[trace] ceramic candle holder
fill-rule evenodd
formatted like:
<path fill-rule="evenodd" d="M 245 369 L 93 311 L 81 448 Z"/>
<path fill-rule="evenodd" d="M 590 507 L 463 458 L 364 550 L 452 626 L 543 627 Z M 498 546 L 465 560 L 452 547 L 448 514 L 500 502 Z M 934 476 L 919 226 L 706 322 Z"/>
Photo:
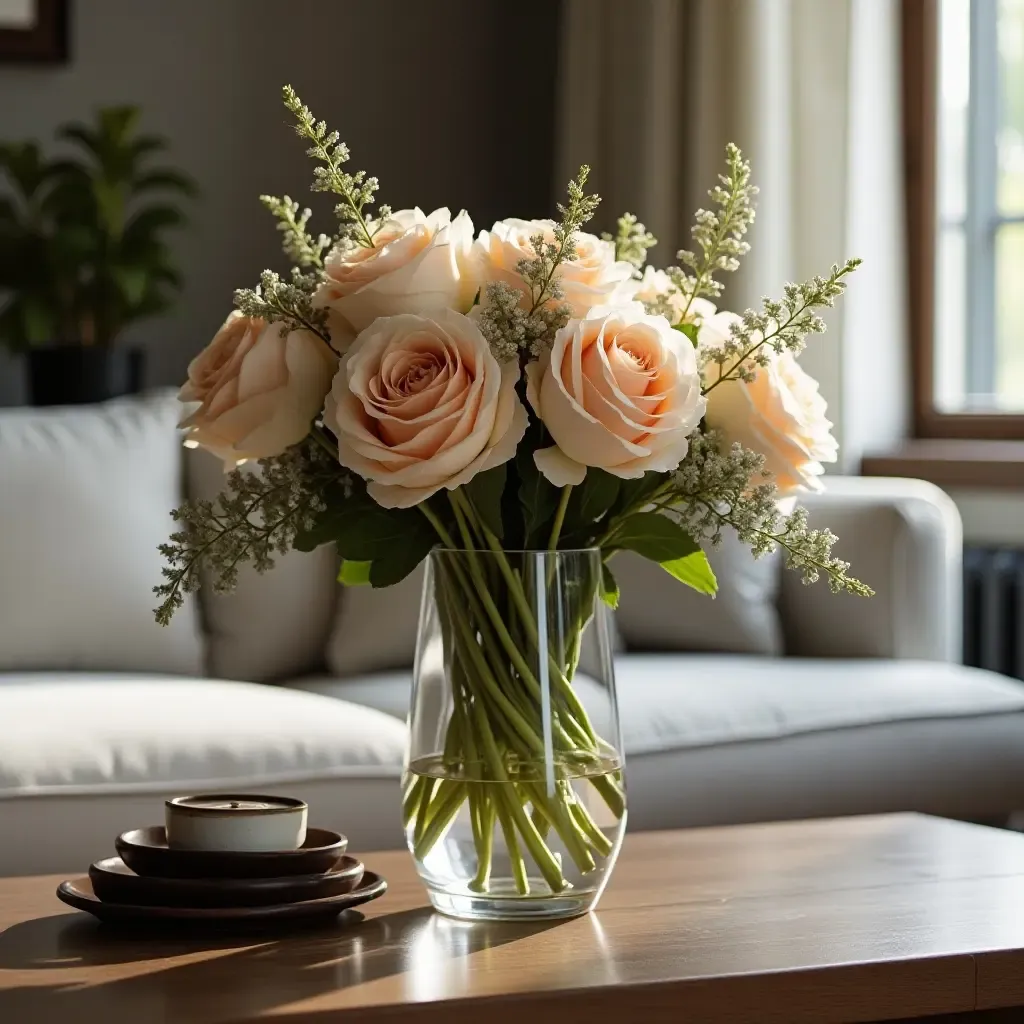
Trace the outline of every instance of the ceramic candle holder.
<path fill-rule="evenodd" d="M 299 849 L 306 837 L 308 808 L 305 802 L 293 798 L 256 795 L 211 794 L 179 797 L 167 800 L 165 804 L 165 821 L 168 846 L 173 849 L 231 852 L 270 852 Z"/>

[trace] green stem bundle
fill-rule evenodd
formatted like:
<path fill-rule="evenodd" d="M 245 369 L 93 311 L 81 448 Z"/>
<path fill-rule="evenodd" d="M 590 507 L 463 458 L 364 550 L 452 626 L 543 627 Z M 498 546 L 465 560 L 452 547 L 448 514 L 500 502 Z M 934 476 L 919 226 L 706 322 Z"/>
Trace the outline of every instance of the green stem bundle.
<path fill-rule="evenodd" d="M 433 561 L 432 581 L 453 705 L 441 758 L 420 766 L 414 761 L 402 808 L 415 856 L 422 861 L 450 828 L 462 809 L 467 807 L 478 867 L 468 886 L 478 893 L 490 891 L 496 835 L 500 836 L 516 890 L 519 894 L 563 892 L 568 886 L 561 850 L 581 874 L 589 873 L 615 848 L 575 791 L 573 781 L 585 776 L 616 818 L 621 820 L 625 805 L 618 754 L 598 737 L 573 687 L 583 632 L 592 618 L 598 582 L 593 571 L 582 568 L 567 581 L 551 571 L 556 551 L 509 555 L 474 512 L 472 505 L 457 490 L 449 497 L 460 548 L 455 548 L 455 537 L 432 510 L 421 506 L 446 548 Z M 481 538 L 490 550 L 477 550 Z"/>

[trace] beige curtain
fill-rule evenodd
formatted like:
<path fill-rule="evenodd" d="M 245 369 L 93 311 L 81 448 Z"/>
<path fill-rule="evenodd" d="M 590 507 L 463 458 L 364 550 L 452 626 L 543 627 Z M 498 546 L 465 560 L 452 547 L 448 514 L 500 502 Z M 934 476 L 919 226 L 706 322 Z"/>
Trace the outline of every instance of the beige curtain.
<path fill-rule="evenodd" d="M 751 160 L 761 193 L 750 239 L 753 249 L 740 272 L 727 282 L 726 305 L 742 309 L 791 280 L 823 272 L 835 261 L 856 254 L 866 260 L 824 339 L 813 339 L 803 363 L 820 381 L 846 454 L 841 468 L 855 469 L 864 450 L 886 447 L 903 435 L 906 410 L 906 347 L 898 55 L 898 4 L 893 0 L 565 0 L 560 77 L 558 180 L 567 180 L 583 161 L 594 166 L 593 186 L 605 199 L 605 224 L 624 209 L 636 213 L 662 241 L 651 260 L 662 266 L 689 240 L 689 224 L 721 167 L 726 142 L 735 140 Z"/>

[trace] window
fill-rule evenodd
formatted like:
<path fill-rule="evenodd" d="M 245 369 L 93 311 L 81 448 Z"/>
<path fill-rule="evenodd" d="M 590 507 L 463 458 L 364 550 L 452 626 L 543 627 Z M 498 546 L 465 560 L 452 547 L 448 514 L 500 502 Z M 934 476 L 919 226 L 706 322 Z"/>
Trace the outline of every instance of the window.
<path fill-rule="evenodd" d="M 912 321 L 916 360 L 916 420 L 919 435 L 1024 438 L 1024 0 L 904 0 L 904 43 L 908 205 L 910 235 Z"/>

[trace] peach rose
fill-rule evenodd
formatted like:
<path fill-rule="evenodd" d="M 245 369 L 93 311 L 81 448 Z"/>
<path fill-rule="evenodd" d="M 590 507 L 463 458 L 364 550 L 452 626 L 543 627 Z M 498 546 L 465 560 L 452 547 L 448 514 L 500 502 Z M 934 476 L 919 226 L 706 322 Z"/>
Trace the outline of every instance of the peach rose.
<path fill-rule="evenodd" d="M 688 309 L 686 297 L 679 291 L 666 271 L 647 265 L 633 299 L 644 304 L 666 301 L 673 314 L 669 319 L 671 323 L 676 324 L 682 321 L 684 313 L 687 322 L 701 322 L 715 314 L 716 306 L 708 300 L 699 296 L 690 301 Z"/>
<path fill-rule="evenodd" d="M 526 430 L 528 416 L 515 391 L 520 372 L 516 360 L 499 365 L 474 320 L 452 310 L 442 310 L 427 316 L 404 314 L 380 319 L 358 336 L 343 359 L 327 401 L 325 421 L 339 439 L 339 461 L 369 481 L 368 492 L 382 507 L 403 508 L 419 504 L 443 487 L 452 490 L 481 473 L 511 459 Z"/>
<path fill-rule="evenodd" d="M 827 404 L 819 393 L 818 383 L 804 371 L 792 353 L 785 351 L 781 354 L 771 353 L 769 366 L 756 368 L 756 378 L 750 382 L 728 380 L 715 386 L 708 394 L 707 424 L 722 434 L 727 444 L 738 442 L 766 457 L 766 469 L 771 472 L 782 495 L 821 490 L 822 463 L 837 461 L 838 445 L 831 433 L 832 424 L 826 417 Z M 704 322 L 699 335 L 700 348 L 720 347 L 729 336 L 731 325 L 741 319 L 736 314 L 722 312 Z M 712 362 L 704 371 L 709 385 L 719 378 L 720 368 Z"/>
<path fill-rule="evenodd" d="M 564 291 L 563 301 L 569 306 L 573 317 L 583 317 L 593 306 L 618 304 L 630 300 L 638 283 L 632 279 L 633 265 L 624 261 L 616 261 L 614 244 L 580 231 L 576 236 L 577 259 L 560 264 L 555 276 Z M 554 241 L 554 222 L 550 220 L 531 220 L 509 219 L 495 223 L 490 232 L 481 231 L 475 246 L 484 281 L 503 281 L 526 293 L 528 288 L 516 269 L 519 261 L 536 257 L 530 238 L 540 233 L 548 241 Z"/>
<path fill-rule="evenodd" d="M 672 328 L 664 317 L 647 315 L 638 302 L 611 309 L 594 308 L 585 319 L 572 321 L 556 335 L 551 351 L 527 366 L 529 402 L 556 444 L 535 453 L 537 467 L 555 487 L 582 483 L 588 466 L 596 466 L 622 478 L 637 478 L 647 471 L 675 470 L 688 451 L 687 436 L 697 428 L 705 410 L 694 348 L 686 336 Z"/>
<path fill-rule="evenodd" d="M 277 456 L 309 434 L 311 422 L 320 411 L 339 359 L 324 341 L 308 330 L 288 331 L 282 324 L 273 324 L 233 311 L 212 341 L 188 366 L 188 379 L 177 396 L 184 403 L 199 403 L 179 424 L 186 429 L 186 445 L 204 447 L 223 459 L 228 466 L 250 459 Z"/>
<path fill-rule="evenodd" d="M 427 216 L 419 208 L 395 212 L 374 235 L 375 248 L 357 246 L 337 247 L 329 253 L 325 263 L 326 276 L 314 298 L 315 305 L 328 308 L 332 345 L 343 354 L 354 337 L 379 317 L 403 313 L 425 314 L 448 307 L 468 312 L 479 286 L 472 259 L 473 223 L 463 210 L 453 221 L 447 208 L 439 209 Z"/>

